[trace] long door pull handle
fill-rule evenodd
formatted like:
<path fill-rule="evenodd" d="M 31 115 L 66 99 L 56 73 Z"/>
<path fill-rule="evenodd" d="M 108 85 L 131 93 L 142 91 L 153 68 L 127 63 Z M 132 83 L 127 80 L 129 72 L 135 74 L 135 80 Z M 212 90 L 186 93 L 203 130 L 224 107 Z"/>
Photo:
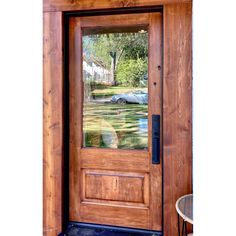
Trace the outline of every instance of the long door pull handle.
<path fill-rule="evenodd" d="M 161 137 L 160 130 L 160 115 L 152 115 L 152 164 L 160 164 L 160 141 Z"/>

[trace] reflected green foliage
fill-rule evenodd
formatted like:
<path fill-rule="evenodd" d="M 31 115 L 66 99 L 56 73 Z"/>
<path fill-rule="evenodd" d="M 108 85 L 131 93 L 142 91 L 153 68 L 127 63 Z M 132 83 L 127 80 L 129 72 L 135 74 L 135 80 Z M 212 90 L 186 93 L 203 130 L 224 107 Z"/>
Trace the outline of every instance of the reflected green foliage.
<path fill-rule="evenodd" d="M 147 74 L 148 67 L 147 65 L 147 61 L 142 59 L 139 59 L 135 60 L 131 59 L 129 60 L 125 60 L 120 63 L 117 70 L 117 79 L 118 83 L 126 86 L 133 87 L 145 86 L 144 79 L 144 78 Z"/>
<path fill-rule="evenodd" d="M 98 34 L 86 36 L 83 37 L 83 42 L 84 52 L 91 55 L 103 64 L 110 72 L 111 78 L 112 76 L 113 85 L 119 84 L 125 86 L 129 84 L 136 88 L 139 85 L 138 80 L 142 79 L 144 75 L 147 75 L 147 68 L 148 46 L 148 32 L 142 33 L 134 32 L 132 33 L 114 33 Z M 131 72 L 127 71 L 132 67 L 132 72 L 136 76 L 130 76 Z"/>

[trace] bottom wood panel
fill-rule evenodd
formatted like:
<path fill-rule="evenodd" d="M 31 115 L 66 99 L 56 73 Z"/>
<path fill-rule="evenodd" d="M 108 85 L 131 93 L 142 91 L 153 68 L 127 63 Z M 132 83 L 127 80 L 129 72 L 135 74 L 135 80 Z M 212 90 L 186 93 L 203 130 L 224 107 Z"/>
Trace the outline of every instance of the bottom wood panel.
<path fill-rule="evenodd" d="M 82 201 L 107 204 L 117 205 L 128 205 L 148 207 L 149 205 L 149 174 L 147 173 L 124 172 L 118 171 L 113 171 L 89 169 L 82 169 L 82 193 Z"/>
<path fill-rule="evenodd" d="M 142 208 L 136 207 L 132 208 L 123 206 L 114 206 L 100 205 L 91 203 L 87 203 L 83 202 L 80 207 L 80 215 L 78 220 L 77 218 L 77 221 L 84 222 L 100 224 L 111 225 L 131 227 L 138 228 L 149 229 L 150 227 L 149 216 L 149 209 Z"/>

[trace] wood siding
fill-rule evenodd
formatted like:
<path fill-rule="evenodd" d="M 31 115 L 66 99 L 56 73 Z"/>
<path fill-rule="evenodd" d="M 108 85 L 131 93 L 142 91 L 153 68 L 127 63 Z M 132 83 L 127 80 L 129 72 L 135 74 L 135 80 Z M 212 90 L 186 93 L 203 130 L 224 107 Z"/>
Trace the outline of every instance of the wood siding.
<path fill-rule="evenodd" d="M 83 10 L 92 10 L 96 9 L 113 8 L 138 7 L 149 6 L 156 6 L 165 4 L 169 4 L 185 2 L 191 2 L 191 0 L 44 0 L 44 11 L 62 11 Z"/>
<path fill-rule="evenodd" d="M 164 136 L 163 140 L 164 148 L 164 233 L 165 236 L 172 236 L 177 235 L 177 214 L 175 208 L 175 203 L 178 198 L 183 195 L 192 192 L 192 105 L 192 56 L 191 52 L 192 44 L 191 13 L 191 4 L 178 4 L 174 5 L 168 5 L 164 6 L 164 69 L 163 111 L 164 123 L 163 129 Z"/>
<path fill-rule="evenodd" d="M 63 137 L 62 139 L 63 128 L 62 111 L 63 113 L 62 100 L 63 87 L 62 72 L 63 68 L 62 57 L 62 15 L 59 11 L 58 13 L 44 13 L 44 36 L 43 40 L 44 44 L 44 51 L 43 60 L 44 64 L 43 73 L 44 78 L 43 95 L 43 121 L 44 119 L 43 134 L 44 139 L 43 142 L 43 183 L 44 187 L 43 196 L 43 213 L 44 235 L 47 236 L 56 236 L 61 232 L 62 228 L 62 180 L 63 146 Z"/>

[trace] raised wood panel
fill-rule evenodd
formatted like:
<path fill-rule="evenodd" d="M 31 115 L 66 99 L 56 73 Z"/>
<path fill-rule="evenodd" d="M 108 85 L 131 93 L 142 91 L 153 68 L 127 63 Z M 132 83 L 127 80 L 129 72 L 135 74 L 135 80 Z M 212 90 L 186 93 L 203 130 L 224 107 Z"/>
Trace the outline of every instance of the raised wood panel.
<path fill-rule="evenodd" d="M 118 206 L 112 205 L 108 206 L 101 203 L 100 205 L 96 203 L 97 204 L 89 203 L 83 203 L 81 204 L 80 213 L 81 213 L 80 217 L 80 221 L 83 222 L 91 222 L 103 224 L 132 227 L 137 228 L 149 229 L 150 225 L 149 218 L 149 211 L 147 208 L 141 207 L 133 207 L 133 208 L 122 206 Z"/>
<path fill-rule="evenodd" d="M 147 151 L 143 151 L 139 150 L 140 151 L 128 150 L 103 149 L 89 148 L 85 148 L 81 149 L 81 168 L 85 168 L 104 169 L 115 170 L 136 171 L 143 172 L 148 172 L 150 169 L 149 154 Z"/>
<path fill-rule="evenodd" d="M 125 202 L 140 203 L 145 204 L 145 195 L 148 196 L 149 187 L 148 174 L 140 173 L 121 172 L 115 171 L 88 170 L 83 170 L 83 177 L 84 181 L 83 185 L 84 193 L 84 199 L 87 200 L 92 199 L 103 200 L 104 203 L 112 201 L 115 203 L 116 201 Z"/>
<path fill-rule="evenodd" d="M 185 194 L 192 193 L 192 106 L 192 56 L 191 51 L 192 47 L 191 8 L 191 4 L 176 4 L 174 5 L 168 5 L 164 6 L 164 94 L 163 112 L 164 122 L 164 131 L 163 135 L 164 147 L 164 230 L 164 236 L 170 236 L 177 235 L 177 216 L 175 208 L 175 203 L 178 198 Z"/>
<path fill-rule="evenodd" d="M 43 119 L 44 123 L 43 128 L 43 181 L 44 188 L 43 195 L 43 232 L 44 236 L 54 236 L 59 234 L 62 229 L 62 192 L 63 184 L 62 186 L 63 141 L 62 137 L 63 131 L 63 123 L 62 116 L 63 112 L 62 101 L 63 81 L 62 76 L 63 66 L 62 59 L 62 14 L 60 13 L 44 13 L 44 36 L 43 41 L 44 45 L 43 58 L 44 67 L 43 68 L 43 76 L 44 80 L 43 87 Z"/>
<path fill-rule="evenodd" d="M 166 4 L 168 4 L 186 2 L 191 2 L 191 0 L 44 0 L 44 11 L 61 11 L 82 10 L 91 10 L 95 9 L 116 8 L 137 7 L 146 6 L 156 6 Z"/>

